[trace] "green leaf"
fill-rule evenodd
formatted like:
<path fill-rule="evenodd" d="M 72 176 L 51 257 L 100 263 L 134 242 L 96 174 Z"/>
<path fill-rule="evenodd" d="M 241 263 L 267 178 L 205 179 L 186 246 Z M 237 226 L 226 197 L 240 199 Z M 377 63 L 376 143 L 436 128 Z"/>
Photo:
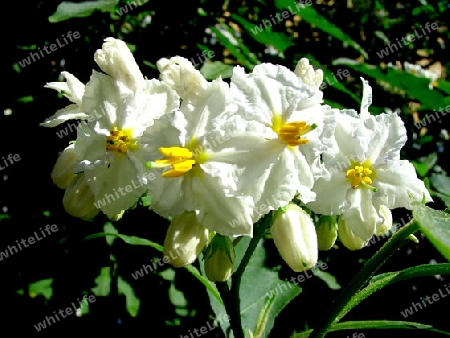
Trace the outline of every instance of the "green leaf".
<path fill-rule="evenodd" d="M 25 96 L 17 99 L 18 102 L 27 103 L 33 102 L 34 101 L 34 97 L 31 95 L 27 95 L 29 96 Z"/>
<path fill-rule="evenodd" d="M 149 246 L 161 252 L 163 251 L 163 246 L 162 246 L 147 239 L 139 238 L 141 237 L 122 235 L 123 234 L 109 233 L 105 232 L 103 233 L 99 233 L 87 236 L 84 240 L 90 240 L 96 238 L 107 236 L 113 236 L 118 237 L 124 241 L 128 244 L 133 245 L 138 245 Z"/>
<path fill-rule="evenodd" d="M 53 278 L 48 278 L 50 279 L 45 279 L 37 281 L 33 283 L 30 283 L 28 287 L 28 293 L 31 298 L 35 298 L 36 296 L 40 295 L 44 296 L 46 300 L 48 300 L 52 297 L 53 293 L 52 285 L 53 281 Z"/>
<path fill-rule="evenodd" d="M 253 70 L 254 64 L 247 59 L 247 58 L 240 48 L 231 42 L 230 42 L 229 38 L 222 33 L 219 29 L 213 26 L 209 27 L 215 35 L 217 39 L 224 47 L 228 49 L 233 56 L 249 70 Z M 237 41 L 237 37 L 233 39 Z M 223 26 L 225 25 L 220 25 Z"/>
<path fill-rule="evenodd" d="M 96 1 L 86 1 L 78 3 L 65 1 L 61 2 L 57 7 L 56 12 L 51 15 L 48 19 L 50 23 L 55 23 L 76 17 L 85 17 L 89 16 L 96 10 L 100 10 L 106 12 L 113 10 L 116 5 L 118 4 L 119 0 L 98 0 Z"/>
<path fill-rule="evenodd" d="M 377 66 L 360 62 L 347 58 L 339 58 L 333 61 L 333 65 L 345 65 L 352 68 L 360 73 L 365 74 L 377 80 L 386 82 L 393 86 L 405 91 L 407 95 L 412 97 L 420 101 L 422 105 L 421 109 L 429 109 L 433 110 L 443 106 L 444 100 L 443 94 L 436 90 L 430 90 L 428 87 L 429 83 L 429 79 L 419 77 L 409 73 L 390 67 L 383 69 Z"/>
<path fill-rule="evenodd" d="M 134 236 L 129 236 L 120 234 L 106 233 L 98 233 L 96 234 L 90 235 L 85 238 L 85 240 L 90 240 L 95 238 L 99 238 L 105 236 L 115 236 L 120 238 L 129 244 L 134 245 L 138 245 L 149 246 L 163 253 L 163 246 L 146 239 L 141 238 Z M 203 284 L 204 284 L 207 289 L 212 292 L 212 295 L 217 298 L 218 301 L 223 304 L 223 302 L 216 288 L 212 284 L 209 280 L 202 276 L 199 271 L 193 265 L 188 265 L 184 267 L 195 277 Z"/>
<path fill-rule="evenodd" d="M 255 25 L 243 18 L 236 14 L 232 14 L 231 17 L 243 26 L 243 27 L 250 35 L 254 40 L 265 46 L 272 46 L 280 52 L 284 52 L 288 48 L 294 44 L 293 39 L 289 37 L 282 33 L 274 32 L 271 31 L 271 27 L 262 29 L 261 24 L 259 26 Z"/>
<path fill-rule="evenodd" d="M 219 77 L 221 75 L 222 79 L 229 78 L 232 76 L 233 71 L 233 67 L 232 65 L 228 65 L 220 61 L 214 61 L 212 62 L 204 62 L 200 70 L 201 74 L 208 80 L 213 80 Z"/>
<path fill-rule="evenodd" d="M 131 317 L 136 317 L 138 313 L 140 302 L 139 298 L 136 297 L 133 289 L 128 282 L 127 282 L 120 277 L 122 276 L 118 276 L 118 291 L 119 295 L 124 295 L 126 299 L 126 308 Z"/>
<path fill-rule="evenodd" d="M 441 174 L 433 173 L 430 176 L 430 182 L 436 190 L 444 194 L 449 195 L 450 195 L 450 177 Z"/>
<path fill-rule="evenodd" d="M 414 322 L 404 321 L 375 320 L 368 320 L 366 321 L 350 321 L 338 323 L 332 326 L 329 332 L 334 331 L 350 330 L 354 331 L 358 330 L 377 329 L 388 329 L 411 330 L 424 330 L 439 333 L 446 335 L 450 335 L 450 333 L 440 330 L 433 328 L 433 326 Z M 290 338 L 308 338 L 313 329 L 298 333 L 294 333 Z"/>
<path fill-rule="evenodd" d="M 331 36 L 341 41 L 345 44 L 347 44 L 359 52 L 363 55 L 365 59 L 368 59 L 368 55 L 366 51 L 357 43 L 353 40 L 338 27 L 336 26 L 321 15 L 311 6 L 307 6 L 303 8 L 296 6 L 297 2 L 294 0 L 276 0 L 275 3 L 276 7 L 280 9 L 286 9 L 291 11 L 299 15 L 302 19 L 315 26 L 321 30 L 327 33 Z"/>
<path fill-rule="evenodd" d="M 450 261 L 450 214 L 445 212 L 436 210 L 419 203 L 415 203 L 413 209 L 413 217 L 418 223 L 422 231 L 429 240 L 446 259 Z"/>
<path fill-rule="evenodd" d="M 428 173 L 433 167 L 437 162 L 438 158 L 437 153 L 432 153 L 427 156 L 423 157 L 422 157 L 416 160 L 411 160 L 411 162 L 414 166 L 419 176 L 422 177 L 426 176 Z"/>
<path fill-rule="evenodd" d="M 341 289 L 341 287 L 337 282 L 336 278 L 334 276 L 327 272 L 319 269 L 320 268 L 312 268 L 314 275 L 323 280 L 327 285 L 330 289 L 335 290 Z M 316 265 L 320 266 L 321 262 Z"/>
<path fill-rule="evenodd" d="M 219 303 L 223 305 L 223 301 L 217 289 L 213 283 L 206 278 L 199 272 L 197 268 L 191 265 L 184 267 L 195 277 L 203 284 L 204 284 L 207 289 L 219 302 Z"/>
<path fill-rule="evenodd" d="M 96 296 L 105 297 L 109 295 L 110 293 L 111 278 L 110 271 L 110 267 L 102 267 L 100 271 L 100 273 L 94 281 L 97 285 L 95 287 L 91 288 L 91 290 Z"/>
<path fill-rule="evenodd" d="M 118 231 L 111 222 L 106 222 L 104 225 L 103 229 L 105 233 L 116 234 L 118 234 Z M 110 247 L 113 243 L 115 239 L 115 237 L 113 236 L 106 236 L 106 241 Z"/>
<path fill-rule="evenodd" d="M 365 288 L 361 290 L 354 295 L 349 303 L 347 303 L 336 320 L 338 321 L 350 311 L 364 300 L 377 291 L 389 285 L 391 285 L 401 281 L 427 276 L 446 275 L 450 275 L 450 264 L 446 263 L 441 263 L 439 264 L 425 264 L 405 269 L 401 271 L 391 272 L 384 273 L 373 277 Z"/>
<path fill-rule="evenodd" d="M 285 307 L 291 300 L 300 294 L 301 288 L 297 285 L 278 279 L 278 272 L 272 270 L 265 267 L 265 262 L 266 252 L 263 244 L 265 239 L 261 239 L 242 276 L 240 293 L 241 299 L 241 311 L 243 327 L 246 330 L 255 328 L 262 309 L 268 300 L 272 303 L 269 314 L 264 314 L 268 318 L 263 332 L 262 337 L 267 337 L 272 329 L 276 317 Z M 236 246 L 246 245 L 241 241 Z"/>

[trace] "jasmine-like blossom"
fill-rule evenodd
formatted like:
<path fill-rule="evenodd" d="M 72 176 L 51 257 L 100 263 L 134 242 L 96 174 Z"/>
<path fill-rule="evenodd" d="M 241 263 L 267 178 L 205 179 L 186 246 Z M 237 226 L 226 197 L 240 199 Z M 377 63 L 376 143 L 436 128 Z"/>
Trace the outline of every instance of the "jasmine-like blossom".
<path fill-rule="evenodd" d="M 400 159 L 400 151 L 407 139 L 406 132 L 403 122 L 397 114 L 391 113 L 384 113 L 374 116 L 369 113 L 368 109 L 372 101 L 371 86 L 362 78 L 364 87 L 360 115 L 351 110 L 343 111 L 336 116 L 336 126 L 334 136 L 334 146 L 323 153 L 324 175 L 315 182 L 313 190 L 317 195 L 317 199 L 306 204 L 315 213 L 327 215 L 342 215 L 353 234 L 365 242 L 370 238 L 385 221 L 386 214 L 383 206 L 389 209 L 393 209 L 401 207 L 412 209 L 413 200 L 429 202 L 432 200 L 423 182 L 418 178 L 414 167 L 409 161 Z"/>
<path fill-rule="evenodd" d="M 253 222 L 252 213 L 254 205 L 251 197 L 237 192 L 240 175 L 240 168 L 236 163 L 242 161 L 251 161 L 249 150 L 236 150 L 236 142 L 228 138 L 228 133 L 222 133 L 218 130 L 217 117 L 223 114 L 233 115 L 237 110 L 230 93 L 229 85 L 219 78 L 209 83 L 206 89 L 183 100 L 180 110 L 168 115 L 163 116 L 144 132 L 143 141 L 146 145 L 146 159 L 150 168 L 160 170 L 160 174 L 148 186 L 148 192 L 153 198 L 150 208 L 163 217 L 175 217 L 185 211 L 196 211 L 198 222 L 209 229 L 225 236 L 252 235 Z"/>
<path fill-rule="evenodd" d="M 101 49 L 96 51 L 94 58 L 103 73 L 93 71 L 90 80 L 86 85 L 80 101 L 79 95 L 72 95 L 89 121 L 78 126 L 74 150 L 77 161 L 72 171 L 76 174 L 83 174 L 83 178 L 93 195 L 93 204 L 113 220 L 134 205 L 145 192 L 149 174 L 144 165 L 141 137 L 144 130 L 153 123 L 155 119 L 178 108 L 179 104 L 179 97 L 169 86 L 156 79 L 148 80 L 144 78 L 129 49 L 123 41 L 107 37 Z M 49 124 L 58 123 L 65 119 L 78 118 L 73 115 L 59 115 L 45 122 Z M 81 87 L 77 86 L 71 93 L 81 93 Z"/>
<path fill-rule="evenodd" d="M 269 64 L 257 65 L 249 75 L 240 67 L 235 67 L 231 80 L 231 84 L 234 95 L 234 101 L 239 105 L 239 114 L 222 117 L 221 129 L 229 131 L 229 136 L 236 144 L 238 149 L 248 149 L 252 159 L 242 170 L 239 188 L 254 199 L 255 205 L 254 219 L 263 216 L 261 210 L 275 210 L 286 205 L 296 197 L 304 203 L 315 200 L 315 194 L 311 189 L 317 176 L 322 172 L 319 163 L 321 153 L 325 150 L 334 128 L 334 115 L 336 111 L 322 104 L 322 92 L 316 87 L 307 85 L 295 74 L 284 66 Z"/>

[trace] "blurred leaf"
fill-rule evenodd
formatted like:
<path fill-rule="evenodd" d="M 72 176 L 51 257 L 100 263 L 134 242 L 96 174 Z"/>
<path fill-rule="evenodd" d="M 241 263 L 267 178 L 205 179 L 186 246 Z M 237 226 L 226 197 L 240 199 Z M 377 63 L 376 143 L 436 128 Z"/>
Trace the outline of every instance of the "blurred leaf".
<path fill-rule="evenodd" d="M 432 173 L 430 177 L 430 182 L 436 190 L 444 194 L 449 195 L 450 195 L 450 177 L 441 174 L 433 173 Z"/>
<path fill-rule="evenodd" d="M 361 73 L 365 74 L 379 81 L 384 81 L 405 91 L 410 96 L 416 99 L 422 103 L 421 110 L 428 109 L 432 110 L 437 109 L 443 105 L 444 96 L 438 90 L 430 90 L 428 86 L 430 81 L 429 79 L 419 77 L 412 74 L 389 67 L 382 69 L 377 66 L 363 63 L 347 58 L 339 58 L 333 61 L 333 65 L 345 65 L 350 67 Z"/>
<path fill-rule="evenodd" d="M 34 100 L 33 96 L 31 95 L 27 95 L 29 96 L 25 96 L 17 99 L 18 102 L 27 103 L 33 102 Z"/>
<path fill-rule="evenodd" d="M 161 252 L 163 251 L 163 246 L 160 245 L 149 240 L 134 236 L 129 236 L 120 234 L 112 233 L 98 233 L 96 234 L 90 235 L 85 238 L 85 240 L 89 240 L 106 236 L 113 236 L 118 237 L 125 241 L 127 243 L 131 245 L 138 245 L 149 246 Z"/>
<path fill-rule="evenodd" d="M 450 208 L 450 196 L 443 194 L 439 193 L 435 193 L 435 195 L 443 201 L 447 208 Z"/>
<path fill-rule="evenodd" d="M 212 62 L 204 62 L 200 70 L 201 74 L 208 80 L 213 80 L 221 76 L 223 79 L 231 77 L 233 72 L 233 66 L 231 65 L 224 64 L 223 62 L 219 61 L 216 61 Z"/>
<path fill-rule="evenodd" d="M 31 298 L 35 298 L 36 296 L 40 295 L 44 296 L 46 300 L 49 300 L 53 295 L 52 282 L 53 284 L 53 278 L 49 278 L 49 279 L 40 280 L 36 282 L 32 283 L 29 284 L 28 289 L 28 293 Z"/>
<path fill-rule="evenodd" d="M 278 51 L 283 52 L 288 48 L 294 44 L 292 37 L 287 37 L 284 33 L 274 32 L 271 31 L 271 27 L 267 28 L 263 28 L 261 23 L 257 26 L 236 14 L 232 14 L 231 17 L 243 26 L 244 29 L 249 33 L 252 38 L 261 44 L 265 46 L 271 46 L 278 50 Z"/>
<path fill-rule="evenodd" d="M 91 288 L 91 290 L 96 296 L 105 297 L 109 295 L 110 293 L 111 278 L 110 273 L 110 267 L 102 267 L 99 276 L 93 281 L 97 284 L 96 285 L 95 287 Z"/>
<path fill-rule="evenodd" d="M 116 234 L 118 234 L 118 231 L 111 222 L 106 222 L 104 225 L 103 229 L 105 233 Z M 113 236 L 106 236 L 106 242 L 111 246 L 113 243 L 115 239 L 115 237 Z"/>
<path fill-rule="evenodd" d="M 426 176 L 431 169 L 437 162 L 438 158 L 437 153 L 432 153 L 425 157 L 422 157 L 416 160 L 411 160 L 411 162 L 414 166 L 419 176 L 422 177 Z"/>
<path fill-rule="evenodd" d="M 347 330 L 358 331 L 356 330 L 379 329 L 390 329 L 413 330 L 424 330 L 450 335 L 450 333 L 440 330 L 433 328 L 433 326 L 414 322 L 404 321 L 376 320 L 369 320 L 365 321 L 349 321 L 338 323 L 332 326 L 329 332 Z M 290 338 L 307 338 L 313 330 L 311 329 L 300 333 L 294 333 Z M 380 335 L 383 335 L 383 332 L 380 332 Z"/>
<path fill-rule="evenodd" d="M 428 239 L 445 258 L 450 261 L 450 214 L 445 212 L 436 210 L 419 203 L 415 203 L 413 210 L 413 214 L 414 218 L 418 223 L 422 231 Z"/>
<path fill-rule="evenodd" d="M 120 238 L 129 244 L 134 245 L 138 245 L 149 246 L 163 253 L 163 246 L 146 239 L 141 238 L 134 236 L 129 236 L 120 234 L 102 233 L 98 233 L 96 234 L 90 235 L 85 238 L 85 240 L 89 240 L 106 236 L 115 236 Z M 188 265 L 184 267 L 205 286 L 219 302 L 223 304 L 223 302 L 216 288 L 212 284 L 209 280 L 202 276 L 199 271 L 193 265 Z"/>
<path fill-rule="evenodd" d="M 249 70 L 252 70 L 254 65 L 247 58 L 244 53 L 240 50 L 238 46 L 234 45 L 227 36 L 226 36 L 217 28 L 213 26 L 210 28 L 215 35 L 217 39 L 224 47 L 228 49 L 233 56 L 243 65 Z M 236 40 L 235 36 L 233 38 Z"/>
<path fill-rule="evenodd" d="M 265 267 L 265 260 L 266 252 L 263 245 L 264 239 L 261 239 L 242 276 L 240 292 L 242 321 L 244 329 L 253 329 L 257 322 L 261 311 L 269 300 L 272 305 L 270 311 L 267 315 L 267 320 L 262 337 L 267 337 L 272 329 L 277 316 L 291 300 L 300 294 L 301 289 L 298 285 L 282 280 L 278 279 L 278 272 L 269 269 Z M 236 246 L 242 245 L 241 241 Z"/>
<path fill-rule="evenodd" d="M 126 306 L 127 310 L 131 317 L 135 317 L 137 316 L 140 304 L 140 300 L 136 297 L 133 289 L 128 282 L 127 282 L 120 277 L 122 276 L 118 276 L 118 291 L 119 295 L 124 295 L 126 299 Z"/>
<path fill-rule="evenodd" d="M 357 43 L 341 30 L 341 29 L 330 22 L 324 17 L 318 13 L 315 9 L 310 6 L 303 7 L 305 8 L 300 8 L 297 14 L 304 20 L 318 28 L 333 37 L 352 47 L 363 55 L 365 59 L 368 59 L 368 55 L 366 51 Z M 294 0 L 275 0 L 275 4 L 277 8 L 282 9 L 291 9 L 292 11 L 296 11 L 297 7 L 296 8 L 297 2 Z"/>
<path fill-rule="evenodd" d="M 336 278 L 334 276 L 327 272 L 319 269 L 320 268 L 314 268 L 313 271 L 314 275 L 316 276 L 325 282 L 330 289 L 335 290 L 341 289 L 341 287 L 337 282 Z M 316 265 L 320 265 L 320 261 L 319 263 Z"/>
<path fill-rule="evenodd" d="M 80 3 L 64 1 L 60 3 L 57 7 L 56 12 L 51 15 L 48 19 L 50 23 L 55 23 L 76 17 L 85 17 L 89 16 L 96 10 L 100 10 L 104 12 L 111 11 L 118 4 L 119 0 L 99 0 L 95 1 L 85 1 Z"/>
<path fill-rule="evenodd" d="M 450 95 L 450 82 L 439 79 L 437 79 L 438 86 L 436 88 L 443 91 L 447 94 Z"/>

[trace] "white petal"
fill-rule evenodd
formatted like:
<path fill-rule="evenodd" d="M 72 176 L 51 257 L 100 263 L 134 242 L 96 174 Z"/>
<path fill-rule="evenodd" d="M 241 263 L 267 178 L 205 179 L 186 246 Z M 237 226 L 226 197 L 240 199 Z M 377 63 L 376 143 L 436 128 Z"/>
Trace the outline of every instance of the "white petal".
<path fill-rule="evenodd" d="M 418 179 L 414 166 L 409 161 L 403 160 L 398 162 L 392 163 L 388 166 L 379 168 L 376 168 L 376 177 L 373 184 L 385 195 L 386 201 L 386 206 L 390 209 L 402 207 L 412 210 L 412 201 L 417 201 L 421 202 L 424 197 L 426 202 L 431 202 L 432 199 L 422 180 Z"/>
<path fill-rule="evenodd" d="M 82 102 L 82 98 L 85 89 L 85 85 L 69 72 L 64 71 L 60 73 L 66 78 L 66 82 L 52 82 L 48 83 L 43 87 L 50 88 L 56 90 L 61 93 L 72 102 L 81 107 Z"/>
<path fill-rule="evenodd" d="M 40 126 L 49 127 L 54 127 L 69 120 L 74 119 L 88 120 L 88 115 L 81 111 L 81 107 L 76 104 L 71 104 L 59 110 L 53 115 L 45 120 L 44 122 L 40 123 Z"/>
<path fill-rule="evenodd" d="M 373 192 L 367 189 L 360 188 L 358 189 L 349 189 L 347 195 L 347 199 L 349 206 L 345 208 L 342 215 L 347 220 L 347 224 L 355 235 L 365 241 L 369 240 L 374 233 L 377 227 L 383 220 L 378 213 L 372 202 Z"/>
<path fill-rule="evenodd" d="M 192 173 L 189 178 L 185 180 L 185 194 L 183 204 L 187 210 L 199 210 L 198 221 L 207 228 L 217 232 L 225 236 L 239 236 L 243 235 L 252 236 L 253 222 L 251 218 L 254 205 L 251 197 L 236 197 L 227 195 L 217 183 L 217 179 L 205 174 L 200 178 Z"/>
<path fill-rule="evenodd" d="M 316 194 L 316 200 L 311 202 L 307 203 L 308 208 L 309 208 L 316 213 L 327 215 L 340 215 L 346 203 L 346 197 L 348 190 L 352 188 L 345 176 L 345 172 L 340 173 L 342 174 L 327 175 L 316 180 L 312 189 Z"/>
<path fill-rule="evenodd" d="M 112 156 L 109 164 L 98 163 L 93 165 L 84 172 L 86 180 L 95 196 L 96 207 L 100 209 L 111 219 L 121 212 L 130 208 L 136 203 L 146 190 L 145 185 L 137 179 L 134 166 L 125 155 L 116 153 Z"/>

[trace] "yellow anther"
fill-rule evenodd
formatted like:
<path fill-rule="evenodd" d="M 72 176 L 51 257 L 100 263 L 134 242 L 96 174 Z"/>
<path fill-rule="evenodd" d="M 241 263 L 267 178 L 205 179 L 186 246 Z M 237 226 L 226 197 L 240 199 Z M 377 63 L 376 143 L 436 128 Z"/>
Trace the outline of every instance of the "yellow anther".
<path fill-rule="evenodd" d="M 349 169 L 348 171 L 347 169 L 346 177 L 349 178 L 355 177 L 356 173 L 355 169 Z"/>
<path fill-rule="evenodd" d="M 362 180 L 362 178 L 358 176 L 356 177 L 352 180 L 351 185 L 353 189 L 357 188 L 360 184 Z"/>
<path fill-rule="evenodd" d="M 364 182 L 365 183 L 369 185 L 373 184 L 372 183 L 372 179 L 370 177 L 366 176 L 365 175 L 362 179 Z"/>
<path fill-rule="evenodd" d="M 278 127 L 279 121 L 274 121 L 274 126 L 273 130 L 278 134 L 280 140 L 290 146 L 296 146 L 306 144 L 310 142 L 305 138 L 301 137 L 317 127 L 315 124 L 309 126 L 305 121 L 292 122 L 284 124 Z"/>
<path fill-rule="evenodd" d="M 373 181 L 374 173 L 372 169 L 371 164 L 369 160 L 361 164 L 353 164 L 346 172 L 346 177 L 350 180 L 352 189 L 355 189 L 359 187 L 365 187 L 375 192 L 379 191 L 375 187 L 371 186 Z"/>
<path fill-rule="evenodd" d="M 131 138 L 132 133 L 131 129 L 123 130 L 119 130 L 116 126 L 110 131 L 110 135 L 106 139 L 106 151 L 116 151 L 120 153 L 125 153 L 129 151 L 127 150 L 132 150 L 138 148 L 137 142 Z"/>
<path fill-rule="evenodd" d="M 162 159 L 151 162 L 147 162 L 146 165 L 149 168 L 163 168 L 171 166 L 171 169 L 162 173 L 162 177 L 166 178 L 170 178 L 177 177 L 181 176 L 192 169 L 192 168 L 197 162 L 193 157 L 193 153 L 189 149 L 180 147 L 170 147 L 166 148 L 162 147 L 159 150 L 161 154 L 167 157 L 167 158 Z"/>
<path fill-rule="evenodd" d="M 372 170 L 371 170 L 368 168 L 364 168 L 364 174 L 367 175 L 371 175 L 372 174 Z"/>

